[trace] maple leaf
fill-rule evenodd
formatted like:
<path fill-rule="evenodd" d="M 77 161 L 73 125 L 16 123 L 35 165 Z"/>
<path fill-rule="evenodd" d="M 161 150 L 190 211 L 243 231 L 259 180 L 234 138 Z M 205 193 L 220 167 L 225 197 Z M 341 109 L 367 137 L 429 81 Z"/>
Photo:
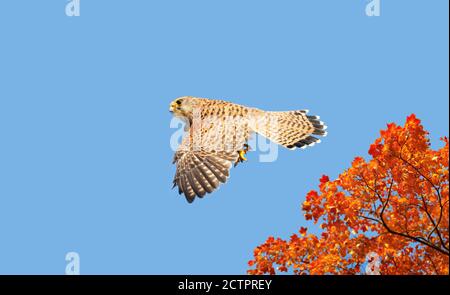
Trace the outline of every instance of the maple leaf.
<path fill-rule="evenodd" d="M 322 175 L 322 177 L 320 179 L 320 183 L 325 183 L 329 182 L 329 177 L 326 175 Z"/>
<path fill-rule="evenodd" d="M 307 231 L 307 228 L 303 227 L 301 227 L 299 231 L 302 236 L 305 236 Z"/>

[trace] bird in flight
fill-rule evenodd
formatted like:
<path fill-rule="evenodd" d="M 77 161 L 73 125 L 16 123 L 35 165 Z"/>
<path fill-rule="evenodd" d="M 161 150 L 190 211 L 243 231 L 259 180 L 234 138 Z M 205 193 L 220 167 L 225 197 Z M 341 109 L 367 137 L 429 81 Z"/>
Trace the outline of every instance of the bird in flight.
<path fill-rule="evenodd" d="M 249 149 L 247 142 L 253 133 L 257 133 L 280 145 L 290 149 L 305 148 L 321 141 L 315 136 L 326 136 L 326 127 L 319 117 L 307 115 L 308 110 L 285 111 L 268 111 L 244 106 L 221 100 L 217 100 L 187 96 L 176 98 L 170 105 L 169 111 L 186 123 L 185 131 L 187 131 L 175 153 L 173 163 L 177 165 L 172 187 L 178 187 L 179 194 L 184 194 L 188 202 L 192 203 L 196 196 L 201 198 L 217 189 L 221 183 L 225 183 L 228 179 L 231 166 L 246 161 L 245 155 Z"/>

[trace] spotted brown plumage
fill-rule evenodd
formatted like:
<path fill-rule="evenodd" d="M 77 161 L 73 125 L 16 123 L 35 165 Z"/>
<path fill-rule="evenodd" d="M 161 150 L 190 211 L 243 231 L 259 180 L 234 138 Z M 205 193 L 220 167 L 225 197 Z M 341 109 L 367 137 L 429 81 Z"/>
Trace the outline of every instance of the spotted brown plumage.
<path fill-rule="evenodd" d="M 170 110 L 173 114 L 186 122 L 187 135 L 183 137 L 182 141 L 175 154 L 173 163 L 176 163 L 176 172 L 173 182 L 180 194 L 184 194 L 188 202 L 193 202 L 196 196 L 201 198 L 217 189 L 221 184 L 227 181 L 232 164 L 243 161 L 241 154 L 252 133 L 258 133 L 278 144 L 290 149 L 301 148 L 313 145 L 321 141 L 316 136 L 326 136 L 325 126 L 318 116 L 309 116 L 307 110 L 279 112 L 264 111 L 256 108 L 251 108 L 221 100 L 216 100 L 186 96 L 175 99 L 170 105 Z"/>

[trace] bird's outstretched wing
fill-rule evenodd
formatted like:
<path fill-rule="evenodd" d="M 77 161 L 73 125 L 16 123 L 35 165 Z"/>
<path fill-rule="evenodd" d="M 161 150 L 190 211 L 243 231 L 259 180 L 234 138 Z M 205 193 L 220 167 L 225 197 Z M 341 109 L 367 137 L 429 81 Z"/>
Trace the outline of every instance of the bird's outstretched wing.
<path fill-rule="evenodd" d="M 180 150 L 175 153 L 174 162 L 176 165 L 176 173 L 173 181 L 174 185 L 178 187 L 179 194 L 183 193 L 189 203 L 193 202 L 196 196 L 202 198 L 206 193 L 210 193 L 219 187 L 220 184 L 226 182 L 229 176 L 229 170 L 232 164 L 236 159 L 236 153 L 195 150 L 184 151 Z"/>
<path fill-rule="evenodd" d="M 232 165 L 238 159 L 238 155 L 237 151 L 243 148 L 250 135 L 250 130 L 246 120 L 239 120 L 237 119 L 228 121 L 217 118 L 213 120 L 204 119 L 200 126 L 192 125 L 182 141 L 175 154 L 173 162 L 176 164 L 176 173 L 173 181 L 174 187 L 177 186 L 180 194 L 184 194 L 188 202 L 192 203 L 196 196 L 202 198 L 206 193 L 210 193 L 219 187 L 220 184 L 226 182 L 229 175 L 229 171 Z"/>

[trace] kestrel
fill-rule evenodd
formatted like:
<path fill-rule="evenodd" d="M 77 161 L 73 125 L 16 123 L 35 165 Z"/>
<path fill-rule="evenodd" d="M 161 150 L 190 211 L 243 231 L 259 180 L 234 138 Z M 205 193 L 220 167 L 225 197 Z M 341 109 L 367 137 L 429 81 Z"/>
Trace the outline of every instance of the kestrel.
<path fill-rule="evenodd" d="M 186 129 L 187 133 L 183 138 L 174 156 L 173 162 L 176 166 L 176 173 L 173 181 L 174 187 L 178 186 L 179 194 L 183 193 L 189 203 L 193 202 L 196 196 L 202 197 L 218 188 L 220 184 L 226 182 L 232 165 L 246 160 L 245 155 L 248 150 L 247 142 L 253 133 L 257 133 L 280 145 L 290 149 L 305 148 L 321 141 L 315 136 L 326 136 L 326 127 L 319 117 L 307 115 L 308 110 L 287 111 L 283 112 L 271 111 L 265 111 L 240 105 L 225 101 L 187 96 L 175 99 L 170 105 L 170 112 L 186 122 Z"/>

